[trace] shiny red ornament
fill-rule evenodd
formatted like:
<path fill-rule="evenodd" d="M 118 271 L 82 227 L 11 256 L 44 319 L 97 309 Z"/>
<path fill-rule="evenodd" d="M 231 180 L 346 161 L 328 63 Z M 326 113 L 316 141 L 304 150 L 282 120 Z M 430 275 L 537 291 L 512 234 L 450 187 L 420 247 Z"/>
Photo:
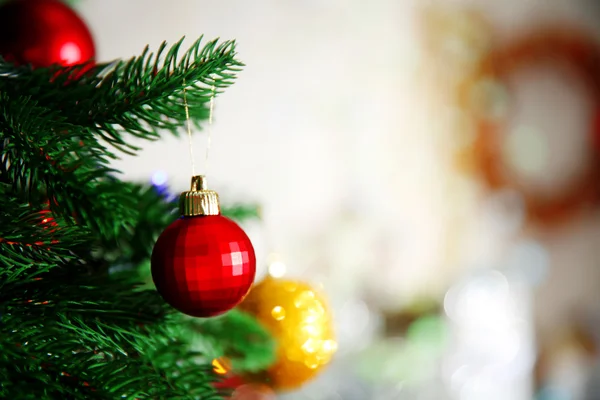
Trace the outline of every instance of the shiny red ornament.
<path fill-rule="evenodd" d="M 0 56 L 9 61 L 19 64 L 30 64 L 35 67 L 45 67 L 55 64 L 66 66 L 81 64 L 91 60 L 95 57 L 95 48 L 92 36 L 86 24 L 69 6 L 58 0 L 12 0 L 0 6 Z"/>
<path fill-rule="evenodd" d="M 246 384 L 246 381 L 241 377 L 237 375 L 232 375 L 224 378 L 223 380 L 215 382 L 213 385 L 216 389 L 230 389 L 232 390 L 245 384 Z"/>
<path fill-rule="evenodd" d="M 166 302 L 183 313 L 197 317 L 210 317 L 222 314 L 239 304 L 247 294 L 254 280 L 256 269 L 255 253 L 251 241 L 245 233 L 236 223 L 220 214 L 216 192 L 205 190 L 195 190 L 194 182 L 192 191 L 183 193 L 181 199 L 183 216 L 168 226 L 158 239 L 154 247 L 151 259 L 151 269 L 153 280 L 158 291 Z"/>

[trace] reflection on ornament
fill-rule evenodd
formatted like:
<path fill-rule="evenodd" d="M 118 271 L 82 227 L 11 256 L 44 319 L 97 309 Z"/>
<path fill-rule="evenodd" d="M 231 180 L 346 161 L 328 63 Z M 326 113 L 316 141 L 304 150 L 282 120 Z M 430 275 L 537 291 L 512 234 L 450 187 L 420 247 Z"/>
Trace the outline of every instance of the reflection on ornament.
<path fill-rule="evenodd" d="M 280 321 L 284 319 L 285 317 L 285 309 L 284 309 L 280 306 L 275 306 L 272 311 L 272 315 L 275 320 Z"/>
<path fill-rule="evenodd" d="M 276 363 L 267 371 L 267 383 L 276 389 L 295 389 L 317 375 L 330 360 L 337 349 L 337 344 L 334 338 L 331 316 L 323 299 L 307 284 L 289 280 L 282 280 L 269 277 L 254 287 L 241 305 L 241 309 L 255 316 L 272 334 L 278 343 L 278 354 Z"/>
<path fill-rule="evenodd" d="M 67 42 L 62 45 L 59 51 L 60 59 L 64 61 L 66 65 L 75 65 L 80 59 L 81 61 L 82 51 L 79 46 L 75 43 L 71 42 Z"/>
<path fill-rule="evenodd" d="M 47 209 L 44 209 L 39 212 L 40 221 L 40 225 L 44 228 L 42 229 L 48 230 L 53 233 L 57 231 L 58 225 L 58 223 L 57 223 L 52 215 L 51 211 Z"/>

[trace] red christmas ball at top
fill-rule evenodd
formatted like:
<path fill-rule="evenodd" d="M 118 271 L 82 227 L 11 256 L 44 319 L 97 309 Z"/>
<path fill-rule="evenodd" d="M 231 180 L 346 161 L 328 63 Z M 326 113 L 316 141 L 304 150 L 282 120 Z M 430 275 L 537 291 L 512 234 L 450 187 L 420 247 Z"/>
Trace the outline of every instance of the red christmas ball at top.
<path fill-rule="evenodd" d="M 192 191 L 182 193 L 180 204 L 183 216 L 167 227 L 159 237 L 154 247 L 151 259 L 151 269 L 153 280 L 158 291 L 167 303 L 185 314 L 197 317 L 209 317 L 219 315 L 231 309 L 241 302 L 249 291 L 254 280 L 256 269 L 256 261 L 253 246 L 247 235 L 236 223 L 220 214 L 216 191 L 205 190 L 203 177 L 194 177 L 192 181 Z"/>
<path fill-rule="evenodd" d="M 0 56 L 9 61 L 19 64 L 30 64 L 35 67 L 45 67 L 55 64 L 69 66 L 86 62 L 93 59 L 95 55 L 95 46 L 90 32 L 86 24 L 70 7 L 58 0 L 12 0 L 0 6 Z"/>

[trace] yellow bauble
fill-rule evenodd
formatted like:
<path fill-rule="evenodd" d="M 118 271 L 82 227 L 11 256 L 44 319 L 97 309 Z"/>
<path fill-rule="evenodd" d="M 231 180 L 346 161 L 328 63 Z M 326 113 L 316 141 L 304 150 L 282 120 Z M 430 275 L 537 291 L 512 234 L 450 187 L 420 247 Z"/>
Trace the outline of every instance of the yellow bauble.
<path fill-rule="evenodd" d="M 307 284 L 290 280 L 276 279 L 269 277 L 254 287 L 241 305 L 241 309 L 253 315 L 271 332 L 278 344 L 277 361 L 266 373 L 270 385 L 276 389 L 285 390 L 297 388 L 317 375 L 331 359 L 337 348 L 332 325 L 332 319 L 324 299 L 312 288 Z"/>

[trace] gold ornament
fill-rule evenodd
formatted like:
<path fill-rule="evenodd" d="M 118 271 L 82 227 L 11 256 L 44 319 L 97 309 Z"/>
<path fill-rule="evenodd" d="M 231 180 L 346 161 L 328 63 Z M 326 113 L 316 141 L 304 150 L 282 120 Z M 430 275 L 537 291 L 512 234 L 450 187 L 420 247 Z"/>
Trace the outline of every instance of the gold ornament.
<path fill-rule="evenodd" d="M 295 389 L 316 376 L 330 361 L 337 348 L 332 326 L 332 319 L 324 299 L 312 288 L 307 284 L 295 281 L 279 279 L 269 277 L 254 287 L 241 305 L 241 309 L 253 315 L 271 332 L 278 344 L 277 361 L 266 373 L 267 382 L 275 389 L 284 390 Z"/>

